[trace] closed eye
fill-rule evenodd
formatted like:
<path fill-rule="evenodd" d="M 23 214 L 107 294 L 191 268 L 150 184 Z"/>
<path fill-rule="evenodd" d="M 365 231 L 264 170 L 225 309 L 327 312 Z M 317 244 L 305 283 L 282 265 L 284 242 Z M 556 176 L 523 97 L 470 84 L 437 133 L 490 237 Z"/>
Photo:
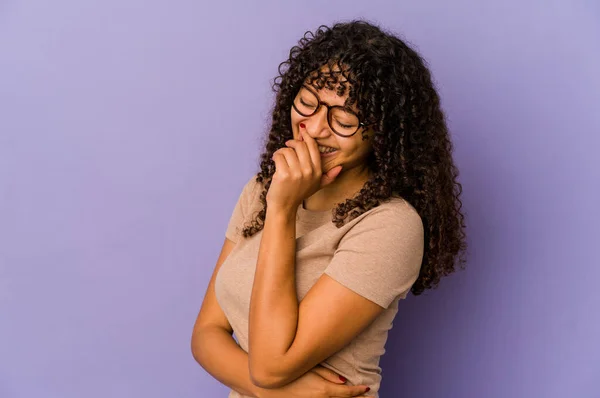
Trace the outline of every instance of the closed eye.
<path fill-rule="evenodd" d="M 336 119 L 335 118 L 335 122 L 342 128 L 349 129 L 355 127 L 355 125 L 353 124 L 346 124 L 341 122 L 340 120 Z"/>
<path fill-rule="evenodd" d="M 302 99 L 300 99 L 301 104 L 305 106 L 313 108 L 314 106 L 315 105 L 309 104 L 308 104 Z"/>

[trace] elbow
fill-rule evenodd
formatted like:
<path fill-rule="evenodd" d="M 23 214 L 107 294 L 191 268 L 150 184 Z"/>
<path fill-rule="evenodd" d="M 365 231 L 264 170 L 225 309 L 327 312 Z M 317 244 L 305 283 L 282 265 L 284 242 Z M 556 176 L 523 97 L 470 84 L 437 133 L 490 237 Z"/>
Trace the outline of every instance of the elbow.
<path fill-rule="evenodd" d="M 190 345 L 191 353 L 193 357 L 200 365 L 204 367 L 205 358 L 209 353 L 208 351 L 215 331 L 218 332 L 218 329 L 208 329 L 198 328 L 193 331 L 191 338 Z"/>
<path fill-rule="evenodd" d="M 283 375 L 279 374 L 274 371 L 269 369 L 263 365 L 255 364 L 250 359 L 249 364 L 249 372 L 250 378 L 253 384 L 258 387 L 266 389 L 273 389 L 282 387 L 289 383 L 289 382 Z"/>
<path fill-rule="evenodd" d="M 202 363 L 201 356 L 202 348 L 201 350 L 201 345 L 200 336 L 198 336 L 195 332 L 192 337 L 190 347 L 193 358 L 200 364 Z"/>
<path fill-rule="evenodd" d="M 260 374 L 256 375 L 251 372 L 250 374 L 250 378 L 253 384 L 259 388 L 268 389 L 273 389 L 280 388 L 288 384 L 281 379 L 267 374 L 265 375 Z"/>

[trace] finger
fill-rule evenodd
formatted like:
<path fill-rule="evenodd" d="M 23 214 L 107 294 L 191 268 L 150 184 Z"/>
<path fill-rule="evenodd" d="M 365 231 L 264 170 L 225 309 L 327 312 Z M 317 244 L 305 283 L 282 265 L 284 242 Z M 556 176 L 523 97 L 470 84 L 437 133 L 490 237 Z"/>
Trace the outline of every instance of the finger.
<path fill-rule="evenodd" d="M 304 134 L 300 131 L 300 137 L 306 144 L 315 170 L 321 173 L 322 168 L 321 163 L 321 156 L 316 141 L 308 134 Z"/>
<path fill-rule="evenodd" d="M 335 372 L 327 368 L 320 366 L 314 367 L 311 371 L 317 374 L 326 380 L 337 384 L 344 384 L 346 381 L 346 379 Z"/>
<path fill-rule="evenodd" d="M 286 142 L 286 146 L 294 149 L 299 160 L 301 169 L 305 175 L 312 175 L 315 169 L 315 167 L 313 163 L 307 146 L 304 141 L 294 140 L 290 140 Z"/>
<path fill-rule="evenodd" d="M 321 176 L 321 187 L 323 187 L 332 183 L 337 177 L 341 171 L 343 166 L 339 165 L 331 169 Z"/>
<path fill-rule="evenodd" d="M 355 397 L 363 395 L 369 391 L 371 391 L 369 387 L 362 385 L 352 386 L 332 385 L 330 389 L 330 394 L 334 397 Z"/>
<path fill-rule="evenodd" d="M 273 160 L 275 164 L 276 172 L 278 171 L 282 174 L 286 174 L 289 170 L 289 166 L 286 159 L 280 151 L 278 150 L 273 154 L 272 159 Z"/>
<path fill-rule="evenodd" d="M 291 148 L 283 148 L 278 150 L 284 157 L 289 167 L 290 176 L 295 177 L 300 177 L 301 175 L 300 161 L 299 160 L 295 150 Z"/>

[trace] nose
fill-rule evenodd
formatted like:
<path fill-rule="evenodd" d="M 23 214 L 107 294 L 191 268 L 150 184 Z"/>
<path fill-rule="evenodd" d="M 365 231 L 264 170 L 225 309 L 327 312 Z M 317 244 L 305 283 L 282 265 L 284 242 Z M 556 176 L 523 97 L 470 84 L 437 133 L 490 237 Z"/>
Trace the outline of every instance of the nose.
<path fill-rule="evenodd" d="M 323 106 L 317 113 L 307 118 L 302 124 L 306 125 L 305 126 L 305 132 L 309 134 L 313 138 L 324 138 L 332 134 L 327 118 L 327 108 Z"/>

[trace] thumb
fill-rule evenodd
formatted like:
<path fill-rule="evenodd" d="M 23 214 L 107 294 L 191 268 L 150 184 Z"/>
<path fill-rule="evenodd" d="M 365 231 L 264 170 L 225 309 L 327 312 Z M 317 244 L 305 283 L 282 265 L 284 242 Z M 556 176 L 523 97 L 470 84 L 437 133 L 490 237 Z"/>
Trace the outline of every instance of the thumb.
<path fill-rule="evenodd" d="M 321 180 L 321 187 L 328 185 L 333 182 L 340 173 L 342 169 L 342 165 L 338 165 L 328 171 L 324 174 L 322 175 Z"/>

